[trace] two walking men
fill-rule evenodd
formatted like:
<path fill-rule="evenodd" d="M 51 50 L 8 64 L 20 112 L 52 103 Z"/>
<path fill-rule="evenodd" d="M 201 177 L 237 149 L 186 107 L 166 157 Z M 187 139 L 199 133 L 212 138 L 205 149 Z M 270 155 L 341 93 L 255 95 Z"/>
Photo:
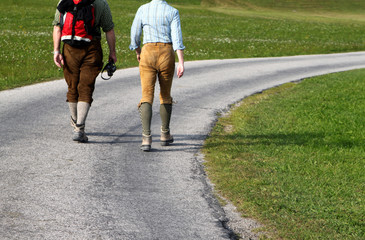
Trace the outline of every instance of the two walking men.
<path fill-rule="evenodd" d="M 170 123 L 173 100 L 171 96 L 172 81 L 175 69 L 175 50 L 178 58 L 177 77 L 182 77 L 184 73 L 184 51 L 179 13 L 176 9 L 167 4 L 165 0 L 154 0 L 141 6 L 136 13 L 131 29 L 131 42 L 129 48 L 135 50 L 139 64 L 142 93 L 142 98 L 138 104 L 142 125 L 142 139 L 141 150 L 150 152 L 152 141 L 151 130 L 152 108 L 155 84 L 158 77 L 160 87 L 161 145 L 166 146 L 173 142 L 173 137 L 170 133 Z M 59 3 L 55 18 L 53 35 L 54 45 L 54 61 L 57 66 L 63 65 L 65 79 L 68 85 L 67 100 L 69 104 L 71 119 L 71 124 L 74 128 L 73 140 L 86 143 L 87 137 L 84 130 L 85 122 L 91 103 L 96 78 L 102 67 L 102 53 L 100 45 L 100 26 L 105 33 L 109 48 L 109 60 L 116 62 L 114 26 L 109 7 L 106 0 L 61 0 L 65 1 L 82 2 L 92 1 L 94 6 L 96 36 L 87 47 L 72 47 L 67 43 L 63 44 L 63 55 L 60 54 L 60 44 L 63 32 L 59 15 L 60 10 Z M 143 32 L 143 46 L 141 49 L 141 38 Z"/>

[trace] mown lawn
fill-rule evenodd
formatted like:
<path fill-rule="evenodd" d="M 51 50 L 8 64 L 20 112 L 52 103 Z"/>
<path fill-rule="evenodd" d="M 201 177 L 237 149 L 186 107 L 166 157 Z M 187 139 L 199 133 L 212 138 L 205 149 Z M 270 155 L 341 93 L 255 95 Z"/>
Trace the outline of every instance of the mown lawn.
<path fill-rule="evenodd" d="M 290 83 L 247 98 L 228 116 L 220 119 L 206 142 L 204 150 L 208 175 L 216 185 L 216 189 L 225 197 L 231 200 L 243 214 L 260 220 L 266 226 L 265 230 L 275 239 L 364 239 L 365 235 L 365 150 L 364 146 L 365 140 L 364 116 L 365 110 L 365 69 L 307 79 L 299 84 Z"/>

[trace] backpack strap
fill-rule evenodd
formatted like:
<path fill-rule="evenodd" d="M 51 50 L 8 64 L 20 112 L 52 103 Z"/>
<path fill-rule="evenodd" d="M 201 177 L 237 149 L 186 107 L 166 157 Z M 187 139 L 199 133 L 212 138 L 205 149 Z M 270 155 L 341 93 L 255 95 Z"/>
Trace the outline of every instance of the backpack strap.
<path fill-rule="evenodd" d="M 77 20 L 77 16 L 78 10 L 77 5 L 74 5 L 74 7 L 72 13 L 74 17 L 73 16 L 72 29 L 71 46 L 72 45 L 74 44 L 75 28 L 76 23 L 78 19 Z"/>
<path fill-rule="evenodd" d="M 68 12 L 72 11 L 75 4 L 74 4 L 73 0 L 63 0 L 58 4 L 57 8 L 60 13 L 63 14 L 66 12 Z"/>
<path fill-rule="evenodd" d="M 71 12 L 74 8 L 75 5 L 77 5 L 77 8 L 80 9 L 83 7 L 93 4 L 96 1 L 94 0 L 83 0 L 81 1 L 77 4 L 74 3 L 74 0 L 63 0 L 58 4 L 57 9 L 58 9 L 60 13 L 64 14 L 66 12 Z"/>

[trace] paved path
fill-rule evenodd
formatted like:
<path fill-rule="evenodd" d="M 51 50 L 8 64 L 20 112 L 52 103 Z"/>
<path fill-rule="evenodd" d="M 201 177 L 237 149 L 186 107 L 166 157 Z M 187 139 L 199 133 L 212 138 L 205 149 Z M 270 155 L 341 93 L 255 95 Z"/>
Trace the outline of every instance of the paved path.
<path fill-rule="evenodd" d="M 169 147 L 161 147 L 158 142 L 159 132 L 158 95 L 154 106 L 153 125 L 153 151 L 145 154 L 139 150 L 141 128 L 137 106 L 140 96 L 138 68 L 119 70 L 110 81 L 98 80 L 94 101 L 87 122 L 90 144 L 78 144 L 71 141 L 71 128 L 68 122 L 68 108 L 65 102 L 66 84 L 61 80 L 0 92 L 0 239 L 58 239 L 124 239 L 128 240 L 175 239 L 229 239 L 230 232 L 221 225 L 226 216 L 213 197 L 202 170 L 199 151 L 216 118 L 216 113 L 226 110 L 228 106 L 249 95 L 277 85 L 311 76 L 365 67 L 365 52 L 357 53 L 270 58 L 199 61 L 186 63 L 186 75 L 181 79 L 176 79 L 173 88 L 174 101 L 178 101 L 173 110 L 172 131 L 177 142 Z"/>

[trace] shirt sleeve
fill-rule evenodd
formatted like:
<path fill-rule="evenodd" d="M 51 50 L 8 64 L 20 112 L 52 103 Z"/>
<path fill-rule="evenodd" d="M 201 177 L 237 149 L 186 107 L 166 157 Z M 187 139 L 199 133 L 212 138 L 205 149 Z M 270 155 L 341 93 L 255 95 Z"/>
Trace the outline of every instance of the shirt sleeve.
<path fill-rule="evenodd" d="M 178 10 L 176 10 L 173 19 L 171 23 L 171 36 L 174 50 L 184 50 L 185 48 L 184 44 L 183 46 L 183 41 L 181 27 L 180 19 Z"/>
<path fill-rule="evenodd" d="M 134 19 L 133 23 L 131 27 L 131 34 L 130 36 L 131 40 L 130 47 L 129 45 L 130 50 L 134 50 L 140 47 L 141 42 L 142 28 L 142 8 L 140 7 L 137 12 Z"/>
<path fill-rule="evenodd" d="M 107 2 L 105 2 L 105 5 L 104 5 L 100 20 L 100 26 L 104 32 L 107 32 L 113 29 L 114 27 L 114 23 L 113 23 L 111 11 L 109 6 Z"/>
<path fill-rule="evenodd" d="M 54 19 L 52 23 L 53 26 L 59 26 L 60 24 L 60 13 L 57 8 L 56 10 Z M 61 1 L 59 1 L 57 5 L 58 6 Z"/>
<path fill-rule="evenodd" d="M 53 26 L 59 26 L 60 24 L 60 13 L 57 9 L 55 15 L 53 22 L 52 23 Z"/>

